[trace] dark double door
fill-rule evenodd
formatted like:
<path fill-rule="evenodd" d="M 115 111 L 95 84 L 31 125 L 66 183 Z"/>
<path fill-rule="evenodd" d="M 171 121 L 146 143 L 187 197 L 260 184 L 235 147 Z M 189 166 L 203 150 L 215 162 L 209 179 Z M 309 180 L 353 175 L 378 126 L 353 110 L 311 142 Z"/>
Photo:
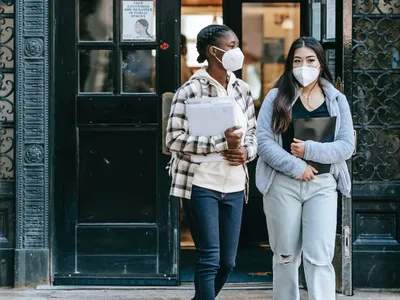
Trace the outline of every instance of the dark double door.
<path fill-rule="evenodd" d="M 55 1 L 55 52 L 54 63 L 55 93 L 54 113 L 55 117 L 54 150 L 54 236 L 53 266 L 54 284 L 160 284 L 164 285 L 177 284 L 178 204 L 168 198 L 169 180 L 165 167 L 169 159 L 162 154 L 161 105 L 161 95 L 165 92 L 175 90 L 179 83 L 179 21 L 180 3 L 176 0 L 129 1 L 115 0 L 77 0 L 73 1 Z"/>
<path fill-rule="evenodd" d="M 177 89 L 179 82 L 179 36 L 180 0 L 131 1 L 115 0 L 72 0 L 68 1 L 54 1 L 54 32 L 52 80 L 54 99 L 52 114 L 54 146 L 52 192 L 54 200 L 52 218 L 52 271 L 54 284 L 147 284 L 174 285 L 179 283 L 178 249 L 179 245 L 178 216 L 178 203 L 170 201 L 168 196 L 169 182 L 165 168 L 168 158 L 162 155 L 162 93 Z M 358 1 L 337 1 L 334 6 L 336 22 L 332 24 L 332 1 L 301 1 L 301 35 L 318 35 L 323 44 L 331 70 L 344 80 L 344 91 L 353 110 L 354 123 L 358 133 L 358 148 L 353 160 L 353 198 L 342 198 L 342 223 L 340 227 L 342 242 L 342 290 L 346 295 L 352 292 L 352 262 L 357 272 L 354 277 L 356 286 L 398 287 L 399 225 L 398 176 L 396 171 L 398 152 L 398 117 L 394 99 L 398 64 L 398 41 L 393 39 L 399 14 L 393 4 Z M 242 5 L 249 3 L 266 3 L 271 1 L 225 0 L 223 4 L 225 22 L 242 38 Z M 253 207 L 260 207 L 261 199 L 252 182 Z M 387 59 L 375 54 L 385 47 L 392 50 L 393 58 Z M 378 24 L 367 33 L 363 30 L 364 22 Z M 381 115 L 390 103 L 394 117 L 389 114 Z M 367 44 L 371 45 L 367 56 L 360 54 Z M 388 32 L 387 39 L 381 39 L 381 32 Z M 249 205 L 246 212 L 252 217 L 252 212 Z"/>

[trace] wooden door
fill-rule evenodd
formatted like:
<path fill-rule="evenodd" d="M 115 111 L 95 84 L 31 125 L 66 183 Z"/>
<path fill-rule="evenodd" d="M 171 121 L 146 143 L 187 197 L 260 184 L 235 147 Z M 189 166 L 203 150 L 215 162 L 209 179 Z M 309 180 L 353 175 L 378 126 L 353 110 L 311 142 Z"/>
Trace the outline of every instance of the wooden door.
<path fill-rule="evenodd" d="M 153 284 L 172 285 L 178 283 L 177 252 L 179 242 L 177 236 L 179 207 L 168 198 L 169 180 L 165 167 L 168 158 L 162 155 L 161 99 L 163 92 L 175 90 L 179 83 L 179 0 L 126 1 L 118 0 L 72 0 L 56 2 L 54 75 L 55 79 L 55 182 L 55 222 L 54 284 L 92 284 L 149 285 Z"/>

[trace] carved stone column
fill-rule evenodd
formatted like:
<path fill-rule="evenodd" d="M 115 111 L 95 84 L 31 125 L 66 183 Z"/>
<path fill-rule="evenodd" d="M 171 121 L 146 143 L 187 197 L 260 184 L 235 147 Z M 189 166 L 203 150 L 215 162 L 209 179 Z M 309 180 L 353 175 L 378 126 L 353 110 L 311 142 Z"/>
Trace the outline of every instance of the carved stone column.
<path fill-rule="evenodd" d="M 16 207 L 17 216 L 16 229 L 15 286 L 36 285 L 40 283 L 49 283 L 49 144 L 49 119 L 48 115 L 49 103 L 49 30 L 48 26 L 49 18 L 49 6 L 48 0 L 16 0 L 16 21 L 16 117 L 17 121 L 16 134 Z"/>

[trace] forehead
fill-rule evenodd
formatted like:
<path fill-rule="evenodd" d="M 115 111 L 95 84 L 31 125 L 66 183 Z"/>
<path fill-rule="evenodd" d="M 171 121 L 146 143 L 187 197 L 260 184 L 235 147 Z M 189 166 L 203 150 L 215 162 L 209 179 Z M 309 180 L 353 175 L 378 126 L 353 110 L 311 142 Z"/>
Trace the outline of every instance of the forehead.
<path fill-rule="evenodd" d="M 224 43 L 237 42 L 238 40 L 237 36 L 236 35 L 233 31 L 226 31 L 221 37 L 219 41 L 219 43 Z"/>
<path fill-rule="evenodd" d="M 305 58 L 311 56 L 317 57 L 315 51 L 308 47 L 302 47 L 297 49 L 296 48 L 294 55 L 296 57 Z"/>

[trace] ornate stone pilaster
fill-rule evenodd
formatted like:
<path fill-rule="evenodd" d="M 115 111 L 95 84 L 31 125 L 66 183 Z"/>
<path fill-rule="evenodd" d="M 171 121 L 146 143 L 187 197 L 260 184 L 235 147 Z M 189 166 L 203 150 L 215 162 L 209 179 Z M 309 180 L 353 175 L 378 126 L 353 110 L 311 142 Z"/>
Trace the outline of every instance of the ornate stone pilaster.
<path fill-rule="evenodd" d="M 16 227 L 15 286 L 35 285 L 49 282 L 49 143 L 49 121 L 48 117 L 49 103 L 49 47 L 49 5 L 48 0 L 16 0 L 16 85 L 16 117 L 17 121 L 16 134 L 16 206 L 17 218 Z"/>

